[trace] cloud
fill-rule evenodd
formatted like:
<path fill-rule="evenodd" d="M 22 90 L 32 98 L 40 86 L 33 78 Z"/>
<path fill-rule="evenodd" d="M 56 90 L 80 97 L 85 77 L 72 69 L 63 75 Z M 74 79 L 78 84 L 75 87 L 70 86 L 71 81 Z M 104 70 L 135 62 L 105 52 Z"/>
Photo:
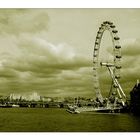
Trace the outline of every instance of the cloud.
<path fill-rule="evenodd" d="M 88 82 L 85 85 L 85 82 L 90 76 L 86 74 L 89 70 L 90 65 L 91 66 L 90 62 L 86 56 L 80 54 L 71 46 L 65 43 L 55 45 L 51 43 L 46 39 L 42 39 L 35 34 L 22 33 L 17 36 L 15 35 L 11 38 L 12 35 L 4 34 L 3 38 L 8 40 L 8 42 L 4 42 L 1 54 L 0 59 L 0 79 L 5 79 L 6 79 L 4 83 L 2 83 L 2 80 L 0 82 L 5 88 L 5 92 L 3 88 L 0 90 L 4 92 L 10 93 L 9 92 L 29 93 L 27 92 L 37 91 L 41 94 L 46 95 L 58 96 L 56 95 L 62 96 L 75 95 L 78 91 L 79 95 L 85 95 L 87 87 L 89 89 Z M 9 46 L 9 42 L 13 47 Z M 8 46 L 8 47 L 5 48 L 4 46 Z"/>
<path fill-rule="evenodd" d="M 136 56 L 135 57 L 140 54 L 140 39 L 138 38 L 136 39 L 128 39 L 123 41 L 122 44 L 123 45 L 122 52 L 124 56 L 134 56 L 132 57 Z"/>
<path fill-rule="evenodd" d="M 96 32 L 100 24 L 98 20 L 102 21 L 101 14 L 105 13 L 106 10 L 82 10 L 69 10 L 65 13 L 65 9 L 57 10 L 48 10 L 49 12 L 45 9 L 0 9 L 0 58 L 0 94 L 8 94 L 12 92 L 17 93 L 28 93 L 36 91 L 41 95 L 52 96 L 88 96 L 95 97 L 94 89 L 92 63 L 92 50 L 93 38 L 94 34 L 96 38 Z M 129 94 L 129 92 L 132 88 L 137 78 L 139 78 L 139 49 L 140 41 L 134 37 L 134 39 L 124 40 L 122 43 L 122 57 L 121 61 L 122 65 L 121 76 L 120 82 L 124 90 Z M 103 38 L 100 50 L 100 58 L 106 62 L 109 59 L 114 60 L 112 59 L 113 53 L 112 42 L 110 37 L 107 33 Z M 108 93 L 110 86 L 111 79 L 108 70 L 103 67 L 99 75 L 102 91 Z M 124 16 L 122 15 L 119 26 L 123 29 L 124 27 Z M 119 21 L 113 17 L 116 17 L 112 11 L 112 16 L 115 21 Z M 110 11 L 108 9 L 106 15 L 109 15 Z M 121 30 L 121 35 L 125 30 Z M 134 31 L 131 27 L 130 32 Z M 139 26 L 139 22 L 135 23 Z M 126 25 L 130 28 L 130 24 Z M 118 10 L 115 14 L 118 15 Z M 74 16 L 74 22 L 72 21 Z M 92 43 L 90 43 L 90 38 Z"/>
<path fill-rule="evenodd" d="M 46 10 L 42 10 L 22 9 L 0 9 L 0 27 L 1 33 L 19 34 L 20 33 L 26 32 L 35 33 L 40 31 L 41 30 L 46 30 L 48 26 L 48 14 L 44 11 Z"/>
<path fill-rule="evenodd" d="M 49 68 L 54 69 L 73 69 L 85 66 L 89 66 L 89 63 L 86 57 L 79 54 L 70 46 L 66 44 L 61 44 L 55 45 L 47 41 L 40 38 L 36 38 L 35 36 L 28 36 L 28 34 L 26 34 L 26 35 L 18 37 L 16 43 L 15 42 L 16 51 L 19 53 L 15 54 L 12 54 L 12 59 L 13 63 L 9 62 L 8 66 L 10 67 L 14 67 L 15 69 L 23 71 L 27 71 L 31 70 L 32 72 L 32 68 L 38 70 L 39 72 L 41 68 L 43 68 L 42 71 Z M 7 56 L 9 57 L 7 53 Z"/>
<path fill-rule="evenodd" d="M 140 68 L 139 62 L 140 60 L 140 56 L 139 58 L 140 50 L 140 39 L 138 38 L 134 38 L 130 39 L 126 39 L 122 41 L 122 59 L 121 66 L 122 64 L 121 75 L 122 77 L 120 81 L 122 84 L 122 86 L 126 94 L 129 95 L 130 92 L 134 86 L 136 82 L 136 80 L 140 78 L 140 72 L 139 74 Z"/>
<path fill-rule="evenodd" d="M 134 38 L 130 39 L 126 39 L 122 41 L 122 47 L 121 51 L 122 55 L 121 62 L 122 69 L 120 71 L 121 78 L 119 81 L 123 89 L 129 98 L 129 94 L 136 82 L 136 80 L 140 78 L 140 72 L 139 74 L 140 68 L 139 62 L 140 60 L 140 56 L 139 58 L 140 50 L 140 40 L 138 37 L 137 39 Z M 108 91 L 110 87 L 109 87 L 111 84 L 111 77 L 109 73 L 107 68 L 103 67 L 101 68 L 100 66 L 99 71 L 99 78 L 101 89 L 104 93 Z M 113 56 L 113 50 L 112 46 L 110 45 L 106 47 L 105 46 L 104 51 L 101 47 L 100 49 L 100 53 L 104 53 L 104 55 L 102 54 L 99 56 L 103 58 L 102 60 L 105 62 L 109 62 L 113 61 L 113 57 L 111 59 L 111 56 Z M 101 60 L 101 58 L 98 59 Z"/>

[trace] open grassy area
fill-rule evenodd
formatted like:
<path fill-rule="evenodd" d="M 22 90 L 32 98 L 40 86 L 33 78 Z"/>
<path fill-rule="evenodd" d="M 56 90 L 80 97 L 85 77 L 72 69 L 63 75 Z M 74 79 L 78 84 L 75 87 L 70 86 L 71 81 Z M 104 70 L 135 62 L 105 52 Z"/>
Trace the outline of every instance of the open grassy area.
<path fill-rule="evenodd" d="M 136 118 L 139 120 L 133 120 L 133 118 L 127 114 L 113 114 L 115 115 L 103 114 L 86 113 L 78 114 L 70 114 L 63 109 L 55 108 L 25 108 L 0 108 L 0 132 L 94 132 L 121 131 L 140 131 L 140 126 L 138 122 L 140 122 L 140 118 Z"/>

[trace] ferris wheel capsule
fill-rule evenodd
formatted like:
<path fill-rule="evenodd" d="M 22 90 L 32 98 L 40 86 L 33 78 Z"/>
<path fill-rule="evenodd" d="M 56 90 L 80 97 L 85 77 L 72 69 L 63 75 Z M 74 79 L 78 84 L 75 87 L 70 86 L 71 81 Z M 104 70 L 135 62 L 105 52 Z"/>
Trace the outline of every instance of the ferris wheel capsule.
<path fill-rule="evenodd" d="M 102 23 L 107 24 L 113 24 L 113 23 L 109 21 L 105 21 Z"/>
<path fill-rule="evenodd" d="M 118 75 L 115 76 L 116 79 L 120 79 L 120 76 Z"/>
<path fill-rule="evenodd" d="M 116 69 L 121 69 L 123 67 L 119 66 L 116 66 Z"/>
<path fill-rule="evenodd" d="M 119 40 L 121 38 L 117 37 L 114 37 L 115 40 Z"/>
<path fill-rule="evenodd" d="M 109 22 L 109 25 L 113 25 L 113 22 Z"/>
<path fill-rule="evenodd" d="M 96 51 L 99 49 L 96 47 L 93 49 Z"/>
<path fill-rule="evenodd" d="M 97 36 L 96 39 L 100 39 L 102 37 Z"/>
<path fill-rule="evenodd" d="M 107 24 L 107 21 L 104 21 L 103 24 Z"/>
<path fill-rule="evenodd" d="M 96 33 L 100 34 L 103 33 L 99 31 Z"/>
<path fill-rule="evenodd" d="M 99 43 L 100 42 L 95 42 L 95 45 L 98 45 Z"/>
<path fill-rule="evenodd" d="M 93 60 L 94 65 L 93 69 L 96 77 L 94 85 L 96 96 L 96 97 L 100 97 L 100 101 L 103 101 L 103 97 L 101 92 L 99 80 L 98 74 L 99 64 L 99 62 L 101 66 L 106 66 L 110 72 L 110 74 L 112 78 L 112 82 L 110 91 L 113 92 L 114 90 L 117 94 L 118 91 L 117 91 L 119 87 L 118 84 L 115 83 L 116 86 L 114 88 L 114 78 L 117 82 L 117 78 L 119 81 L 120 77 L 120 71 L 121 67 L 120 62 L 122 57 L 121 54 L 121 47 L 118 40 L 120 39 L 117 35 L 118 31 L 115 29 L 115 25 L 113 25 L 113 22 L 108 21 L 104 21 L 99 28 L 96 39 L 94 47 L 94 53 L 93 57 L 94 61 Z M 115 53 L 113 55 L 114 58 L 109 62 L 107 60 L 107 63 L 100 63 L 99 60 L 99 54 L 100 46 L 103 34 L 105 30 L 109 31 L 112 38 L 113 47 L 113 51 L 111 52 Z M 120 98 L 119 92 L 118 95 Z M 122 93 L 122 88 L 121 91 Z M 97 85 L 99 86 L 96 86 Z"/>
<path fill-rule="evenodd" d="M 120 58 L 119 59 L 123 57 L 120 55 L 116 55 L 116 58 Z"/>
<path fill-rule="evenodd" d="M 122 47 L 120 45 L 116 45 L 115 47 L 116 49 L 120 49 Z"/>
<path fill-rule="evenodd" d="M 112 25 L 109 27 L 114 28 L 115 28 L 115 25 Z"/>
<path fill-rule="evenodd" d="M 97 57 L 97 54 L 94 54 L 94 57 Z"/>
<path fill-rule="evenodd" d="M 98 69 L 94 67 L 93 70 L 97 70 Z"/>
<path fill-rule="evenodd" d="M 94 61 L 92 62 L 95 64 L 98 62 Z"/>
<path fill-rule="evenodd" d="M 118 33 L 118 31 L 116 30 L 112 30 L 113 33 Z"/>
<path fill-rule="evenodd" d="M 114 84 L 113 86 L 114 88 L 118 88 L 118 85 Z"/>

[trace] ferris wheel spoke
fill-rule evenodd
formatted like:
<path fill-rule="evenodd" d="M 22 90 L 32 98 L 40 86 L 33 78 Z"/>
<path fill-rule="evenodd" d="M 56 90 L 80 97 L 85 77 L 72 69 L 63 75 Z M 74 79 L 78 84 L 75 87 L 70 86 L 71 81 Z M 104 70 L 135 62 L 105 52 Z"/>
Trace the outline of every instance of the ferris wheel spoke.
<path fill-rule="evenodd" d="M 118 92 L 118 96 L 121 98 L 126 96 L 125 95 L 119 83 L 118 84 L 118 79 L 120 79 L 121 60 L 122 56 L 121 55 L 121 46 L 119 42 L 120 39 L 118 35 L 118 30 L 116 30 L 116 26 L 112 23 L 114 22 L 107 21 L 104 21 L 99 28 L 99 29 L 97 33 L 94 46 L 93 61 L 94 80 L 95 90 L 96 96 L 100 99 L 98 100 L 103 101 L 103 97 L 101 92 L 99 80 L 98 76 L 99 64 L 100 63 L 101 66 L 107 66 L 109 70 L 110 72 L 111 70 L 112 82 L 110 90 L 109 95 L 110 97 L 111 93 L 112 92 Z M 107 62 L 99 62 L 99 55 L 100 46 L 102 38 L 103 35 L 106 30 L 109 31 L 112 39 L 113 49 L 113 55 L 114 57 L 112 61 L 113 61 L 113 63 Z M 113 70 L 109 68 L 113 67 Z"/>

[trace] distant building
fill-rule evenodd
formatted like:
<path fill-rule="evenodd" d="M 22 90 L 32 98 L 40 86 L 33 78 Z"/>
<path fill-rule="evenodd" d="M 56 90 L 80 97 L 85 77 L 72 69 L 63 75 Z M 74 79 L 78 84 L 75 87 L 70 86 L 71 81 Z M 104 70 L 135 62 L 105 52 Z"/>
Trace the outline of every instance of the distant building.
<path fill-rule="evenodd" d="M 46 102 L 50 102 L 54 100 L 50 97 L 42 97 L 42 101 Z"/>
<path fill-rule="evenodd" d="M 10 94 L 9 99 L 10 97 L 10 101 L 17 100 L 21 100 L 34 101 L 39 101 L 41 99 L 40 94 L 39 96 L 37 92 L 34 92 L 34 93 L 27 95 L 13 94 L 15 93 Z"/>
<path fill-rule="evenodd" d="M 138 80 L 136 84 L 130 93 L 130 109 L 132 113 L 136 115 L 140 115 L 140 84 Z"/>
<path fill-rule="evenodd" d="M 20 99 L 21 95 L 15 94 L 12 93 L 12 95 L 11 93 L 9 97 L 10 101 L 12 101 L 18 99 Z"/>
<path fill-rule="evenodd" d="M 40 99 L 40 94 L 39 96 L 37 92 L 32 93 L 34 94 L 29 95 L 29 100 L 39 101 Z"/>

